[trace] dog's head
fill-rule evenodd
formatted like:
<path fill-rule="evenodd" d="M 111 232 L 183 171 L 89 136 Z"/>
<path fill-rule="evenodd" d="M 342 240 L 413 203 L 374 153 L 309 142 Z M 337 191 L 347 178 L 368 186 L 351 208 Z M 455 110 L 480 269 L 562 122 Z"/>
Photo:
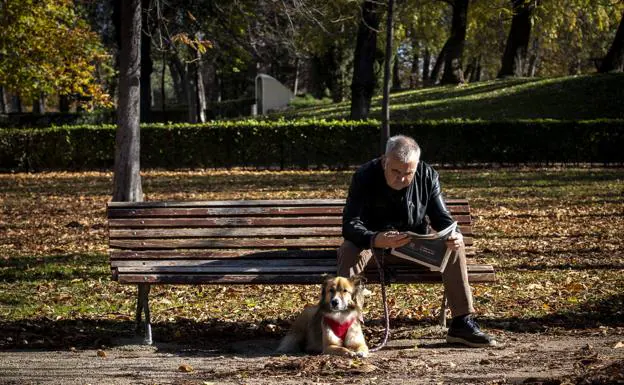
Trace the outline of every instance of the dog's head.
<path fill-rule="evenodd" d="M 336 312 L 356 309 L 360 311 L 363 306 L 363 298 L 364 282 L 363 278 L 357 276 L 352 278 L 338 277 L 331 277 L 326 279 L 323 284 L 321 290 L 320 306 L 327 310 Z"/>

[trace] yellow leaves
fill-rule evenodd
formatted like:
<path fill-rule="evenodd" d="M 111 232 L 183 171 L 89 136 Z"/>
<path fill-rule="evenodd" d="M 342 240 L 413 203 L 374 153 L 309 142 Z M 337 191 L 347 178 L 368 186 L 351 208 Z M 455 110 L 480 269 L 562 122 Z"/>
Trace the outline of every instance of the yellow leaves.
<path fill-rule="evenodd" d="M 54 94 L 67 94 L 74 93 L 89 99 L 91 106 L 103 106 L 110 105 L 109 98 L 96 79 L 95 64 L 102 65 L 107 57 L 98 35 L 89 30 L 88 24 L 79 18 L 74 9 L 74 2 L 65 0 L 52 0 L 44 2 L 33 2 L 28 6 L 16 0 L 8 0 L 5 11 L 12 16 L 8 18 L 11 22 L 3 26 L 3 34 L 0 40 L 0 52 L 10 52 L 10 55 L 2 55 L 3 59 L 0 63 L 0 73 L 6 73 L 11 75 L 2 78 L 2 85 L 12 92 L 19 93 L 24 100 L 32 99 L 41 93 Z"/>
<path fill-rule="evenodd" d="M 194 371 L 193 367 L 191 365 L 187 364 L 182 364 L 178 367 L 178 371 L 185 373 L 190 373 Z"/>
<path fill-rule="evenodd" d="M 201 55 L 206 53 L 208 49 L 212 48 L 213 46 L 212 42 L 208 40 L 203 40 L 198 37 L 194 38 L 189 37 L 187 33 L 178 33 L 171 38 L 173 42 L 181 43 L 189 47 Z"/>

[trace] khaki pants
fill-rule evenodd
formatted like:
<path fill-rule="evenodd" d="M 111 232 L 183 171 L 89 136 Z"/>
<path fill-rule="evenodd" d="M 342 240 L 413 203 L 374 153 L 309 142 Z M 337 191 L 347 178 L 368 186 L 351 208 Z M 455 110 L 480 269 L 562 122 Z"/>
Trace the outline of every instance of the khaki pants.
<path fill-rule="evenodd" d="M 466 264 L 465 248 L 463 247 L 452 253 L 442 275 L 443 283 L 449 307 L 453 317 L 467 314 L 474 313 L 472 293 L 469 285 Z M 339 276 L 350 277 L 362 273 L 369 264 L 375 265 L 372 255 L 372 250 L 368 249 L 360 249 L 351 242 L 345 240 L 338 250 L 338 269 L 337 273 Z M 398 258 L 387 255 L 384 259 L 385 263 L 390 264 L 396 263 Z"/>

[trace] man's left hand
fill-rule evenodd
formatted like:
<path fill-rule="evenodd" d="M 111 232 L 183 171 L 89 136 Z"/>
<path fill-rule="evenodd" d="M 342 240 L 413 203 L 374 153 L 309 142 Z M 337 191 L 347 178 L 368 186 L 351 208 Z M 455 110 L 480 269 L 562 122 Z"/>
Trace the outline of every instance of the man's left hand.
<path fill-rule="evenodd" d="M 458 250 L 460 248 L 464 245 L 463 239 L 463 235 L 459 232 L 453 231 L 453 232 L 446 241 L 448 246 L 454 250 Z"/>

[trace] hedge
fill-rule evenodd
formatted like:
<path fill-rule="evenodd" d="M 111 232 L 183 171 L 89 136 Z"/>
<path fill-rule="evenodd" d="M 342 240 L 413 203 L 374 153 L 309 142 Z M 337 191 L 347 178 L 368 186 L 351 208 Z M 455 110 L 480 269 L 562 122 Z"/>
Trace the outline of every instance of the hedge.
<path fill-rule="evenodd" d="M 141 168 L 223 168 L 236 167 L 296 169 L 317 168 L 344 168 L 361 163 L 379 154 L 380 124 L 374 121 L 358 122 L 334 121 L 240 121 L 203 124 L 148 124 L 141 127 Z M 392 134 L 401 133 L 414 136 L 423 149 L 422 158 L 431 163 L 460 165 L 476 163 L 521 164 L 582 163 L 624 164 L 624 120 L 565 121 L 533 120 L 498 122 L 474 121 L 399 122 L 391 125 Z M 0 129 L 0 168 L 4 170 L 52 170 L 111 169 L 114 164 L 115 127 L 111 125 L 103 126 L 86 126 L 82 125 L 36 129 Z"/>

